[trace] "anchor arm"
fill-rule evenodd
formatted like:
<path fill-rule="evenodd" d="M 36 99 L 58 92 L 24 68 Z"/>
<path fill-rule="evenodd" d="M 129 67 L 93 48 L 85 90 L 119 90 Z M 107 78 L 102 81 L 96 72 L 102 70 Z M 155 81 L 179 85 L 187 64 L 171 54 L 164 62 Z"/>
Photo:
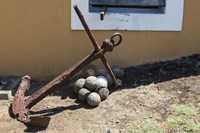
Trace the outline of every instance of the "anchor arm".
<path fill-rule="evenodd" d="M 39 90 L 31 95 L 31 97 L 28 97 L 26 101 L 27 107 L 27 108 L 31 108 L 32 107 L 45 97 L 51 93 L 54 89 L 54 88 L 63 82 L 69 79 L 70 78 L 84 67 L 91 62 L 96 59 L 100 57 L 103 51 L 102 49 L 101 51 L 97 52 L 99 53 L 93 52 L 88 56 L 84 58 L 80 61 L 72 66 L 64 72 L 54 79 L 47 84 Z"/>

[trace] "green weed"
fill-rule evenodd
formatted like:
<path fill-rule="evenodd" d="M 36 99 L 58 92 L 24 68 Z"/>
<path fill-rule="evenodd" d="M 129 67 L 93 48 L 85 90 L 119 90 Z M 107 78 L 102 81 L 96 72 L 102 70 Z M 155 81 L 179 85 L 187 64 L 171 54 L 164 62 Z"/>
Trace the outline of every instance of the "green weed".
<path fill-rule="evenodd" d="M 142 130 L 143 130 L 143 133 L 161 133 L 161 132 L 157 127 L 157 126 L 156 122 L 152 121 L 150 122 L 149 122 L 146 124 L 145 125 Z"/>
<path fill-rule="evenodd" d="M 171 106 L 172 110 L 173 110 L 179 115 L 193 116 L 197 115 L 197 113 L 194 108 L 188 105 L 184 104 L 179 104 L 181 105 L 176 104 Z"/>
<path fill-rule="evenodd" d="M 155 121 L 151 121 L 147 123 L 146 123 L 143 128 L 139 126 L 140 124 L 136 122 L 130 123 L 126 125 L 126 131 L 129 133 L 161 133 L 161 132 L 157 127 L 157 123 Z"/>
<path fill-rule="evenodd" d="M 186 132 L 191 133 L 199 133 L 200 131 L 200 124 L 199 122 L 195 122 L 194 119 L 194 118 L 197 114 L 197 113 L 194 107 L 190 107 L 192 106 L 181 104 L 179 105 L 175 104 L 177 105 L 172 105 L 171 108 L 176 114 L 176 117 L 175 118 L 171 118 L 167 119 L 167 121 L 168 127 L 170 131 L 177 131 L 182 129 L 183 130 Z"/>

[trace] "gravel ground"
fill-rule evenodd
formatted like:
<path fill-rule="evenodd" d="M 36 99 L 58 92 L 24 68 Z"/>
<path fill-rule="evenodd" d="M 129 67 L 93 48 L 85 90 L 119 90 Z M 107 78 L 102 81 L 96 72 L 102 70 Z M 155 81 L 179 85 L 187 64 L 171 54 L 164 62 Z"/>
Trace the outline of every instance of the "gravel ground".
<path fill-rule="evenodd" d="M 39 114 L 43 113 L 47 116 L 51 116 L 51 120 L 47 128 L 29 127 L 9 117 L 8 113 L 8 109 L 12 100 L 0 100 L 0 133 L 10 132 L 11 133 L 31 132 L 52 133 L 56 132 L 71 133 L 120 133 L 151 132 L 153 133 L 160 132 L 166 133 L 171 132 L 198 132 L 200 128 L 200 75 L 200 55 L 195 55 L 171 61 L 159 62 L 133 67 L 125 68 L 125 76 L 123 79 L 123 86 L 117 89 L 111 91 L 111 93 L 105 101 L 101 102 L 99 106 L 95 108 L 88 107 L 88 105 L 77 100 L 77 96 L 69 86 L 60 86 L 59 90 L 44 99 L 31 109 L 32 113 Z M 187 118 L 193 122 L 192 128 L 188 131 L 187 124 L 182 123 L 175 129 L 170 128 L 170 120 L 177 118 L 186 114 L 177 113 L 176 106 L 185 105 L 191 108 L 195 113 Z M 41 86 L 43 82 L 34 82 L 35 86 Z M 30 93 L 34 91 L 30 89 Z"/>

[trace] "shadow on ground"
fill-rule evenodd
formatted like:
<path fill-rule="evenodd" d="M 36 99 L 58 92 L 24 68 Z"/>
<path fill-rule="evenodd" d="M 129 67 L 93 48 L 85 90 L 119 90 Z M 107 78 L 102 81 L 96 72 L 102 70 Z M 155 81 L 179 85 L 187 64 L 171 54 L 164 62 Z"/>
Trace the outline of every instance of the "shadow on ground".
<path fill-rule="evenodd" d="M 158 83 L 184 77 L 195 76 L 200 75 L 200 54 L 196 54 L 191 56 L 185 57 L 183 57 L 180 59 L 166 61 L 162 61 L 149 64 L 147 64 L 125 68 L 125 75 L 123 79 L 122 78 L 123 84 L 123 86 L 116 90 L 131 88 L 129 89 L 134 88 L 143 85 L 147 85 L 153 83 Z M 68 96 L 72 99 L 77 99 L 77 95 L 73 92 L 72 86 L 68 85 L 71 81 L 57 87 L 59 88 L 50 95 L 62 96 L 61 97 L 61 99 L 66 99 Z M 73 110 L 77 109 L 82 108 L 90 109 L 90 107 L 83 103 L 78 100 L 75 101 L 81 105 L 77 106 L 63 107 L 59 107 L 57 108 L 44 110 L 37 113 L 54 112 L 52 115 L 63 111 L 68 109 Z M 114 88 L 113 91 L 115 91 Z"/>
<path fill-rule="evenodd" d="M 141 85 L 147 85 L 153 83 L 157 83 L 167 81 L 184 77 L 200 75 L 200 55 L 196 54 L 196 55 L 189 56 L 187 57 L 183 57 L 180 59 L 173 60 L 169 61 L 163 61 L 150 64 L 138 65 L 140 66 L 126 68 L 125 71 L 125 76 L 123 79 L 123 84 L 122 88 L 134 88 Z"/>
<path fill-rule="evenodd" d="M 180 78 L 184 77 L 195 76 L 200 75 L 200 55 L 194 55 L 174 60 L 157 62 L 155 63 L 147 64 L 125 68 L 125 76 L 122 80 L 123 82 L 123 86 L 118 89 L 117 90 L 118 91 L 122 89 L 131 89 L 142 85 L 146 85 L 154 83 L 156 84 L 162 82 Z M 66 110 L 76 110 L 81 108 L 92 109 L 87 104 L 83 103 L 78 100 L 75 101 L 80 104 L 76 105 L 73 105 L 65 107 L 59 107 L 47 109 L 41 111 L 35 112 L 31 112 L 31 114 L 43 114 L 43 116 L 51 116 L 59 113 Z M 72 99 L 77 99 L 77 95 L 74 92 L 70 85 L 68 85 L 69 81 L 68 83 L 64 85 L 60 85 L 56 91 L 54 91 L 52 95 L 60 96 L 62 98 L 60 99 L 65 99 L 69 97 Z M 38 129 L 40 128 L 27 127 L 26 131 L 44 130 L 44 128 Z M 117 91 L 113 90 L 112 92 Z"/>

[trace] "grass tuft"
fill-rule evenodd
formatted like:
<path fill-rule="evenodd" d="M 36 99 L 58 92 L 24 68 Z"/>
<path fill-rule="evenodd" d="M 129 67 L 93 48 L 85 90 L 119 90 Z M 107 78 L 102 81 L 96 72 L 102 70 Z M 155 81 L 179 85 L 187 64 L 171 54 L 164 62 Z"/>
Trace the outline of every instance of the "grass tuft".
<path fill-rule="evenodd" d="M 192 133 L 199 133 L 200 131 L 200 124 L 199 122 L 195 122 L 194 119 L 194 118 L 197 114 L 197 111 L 196 113 L 195 108 L 190 107 L 192 106 L 181 104 L 179 105 L 177 104 L 173 105 L 172 104 L 171 109 L 176 113 L 176 117 L 174 118 L 168 118 L 167 121 L 168 126 L 169 130 L 175 132 L 173 131 L 184 130 L 185 132 Z"/>
<path fill-rule="evenodd" d="M 176 104 L 171 106 L 172 110 L 174 110 L 176 114 L 177 113 L 179 115 L 193 116 L 197 115 L 197 113 L 194 108 L 190 106 L 185 104 L 182 104 L 178 105 L 180 104 Z"/>
<path fill-rule="evenodd" d="M 146 124 L 145 125 L 143 128 L 143 133 L 161 133 L 161 132 L 157 127 L 157 126 L 156 122 L 152 121 L 150 122 L 149 122 Z"/>

